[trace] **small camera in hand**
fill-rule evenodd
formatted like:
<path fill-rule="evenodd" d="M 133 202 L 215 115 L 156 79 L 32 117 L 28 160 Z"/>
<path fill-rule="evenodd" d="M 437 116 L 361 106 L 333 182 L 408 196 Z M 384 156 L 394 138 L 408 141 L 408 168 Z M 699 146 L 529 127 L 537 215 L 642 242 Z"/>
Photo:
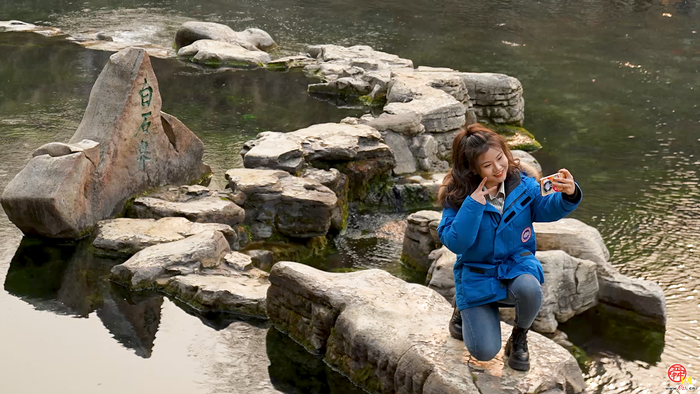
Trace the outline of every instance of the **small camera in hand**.
<path fill-rule="evenodd" d="M 544 196 L 551 194 L 555 192 L 554 188 L 553 179 L 561 177 L 562 176 L 558 173 L 552 175 L 541 178 L 540 186 L 541 188 L 541 195 Z"/>

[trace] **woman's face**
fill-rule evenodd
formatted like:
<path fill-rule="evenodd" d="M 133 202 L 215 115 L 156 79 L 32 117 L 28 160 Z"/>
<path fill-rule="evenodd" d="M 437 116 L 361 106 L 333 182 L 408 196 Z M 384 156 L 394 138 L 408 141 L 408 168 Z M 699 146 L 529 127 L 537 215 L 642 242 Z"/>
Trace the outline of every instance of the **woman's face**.
<path fill-rule="evenodd" d="M 497 148 L 489 148 L 489 150 L 480 155 L 477 160 L 477 163 L 480 177 L 487 179 L 486 184 L 487 187 L 496 186 L 505 180 L 508 169 L 508 161 L 503 151 Z"/>

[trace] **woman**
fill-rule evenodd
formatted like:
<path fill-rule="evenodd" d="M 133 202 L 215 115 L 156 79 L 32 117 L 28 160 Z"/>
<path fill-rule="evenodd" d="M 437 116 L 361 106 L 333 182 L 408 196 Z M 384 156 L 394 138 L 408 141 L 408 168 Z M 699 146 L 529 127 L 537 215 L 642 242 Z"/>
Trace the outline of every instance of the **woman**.
<path fill-rule="evenodd" d="M 541 285 L 544 280 L 541 263 L 535 258 L 536 242 L 532 225 L 534 221 L 546 222 L 558 220 L 572 212 L 581 200 L 582 192 L 567 169 L 559 170 L 560 177 L 553 180 L 555 193 L 541 197 L 539 182 L 521 172 L 524 166 L 514 159 L 508 147 L 499 135 L 479 124 L 472 124 L 464 129 L 455 137 L 452 150 L 453 164 L 438 192 L 438 200 L 444 208 L 438 234 L 442 243 L 458 256 L 454 267 L 456 308 L 451 324 L 451 332 L 456 338 L 461 333 L 469 353 L 479 361 L 491 360 L 500 351 L 501 341 L 498 306 L 514 306 L 516 310 L 516 322 L 505 349 L 509 367 L 523 371 L 530 369 L 526 335 L 541 306 Z M 453 330 L 461 322 L 461 332 Z"/>

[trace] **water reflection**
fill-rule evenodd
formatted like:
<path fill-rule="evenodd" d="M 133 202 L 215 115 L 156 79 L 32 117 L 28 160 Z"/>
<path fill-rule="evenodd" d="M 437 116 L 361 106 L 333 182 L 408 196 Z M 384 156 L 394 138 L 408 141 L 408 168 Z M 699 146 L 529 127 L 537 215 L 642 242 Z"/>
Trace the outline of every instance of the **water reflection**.
<path fill-rule="evenodd" d="M 108 281 L 110 268 L 122 261 L 94 256 L 90 251 L 90 244 L 88 240 L 75 244 L 62 244 L 24 237 L 10 263 L 4 286 L 7 292 L 34 306 L 37 310 L 47 310 L 55 313 L 85 318 L 94 312 L 115 339 L 127 348 L 132 349 L 138 356 L 146 358 L 151 356 L 155 339 L 159 324 L 163 297 L 155 294 L 125 295 L 119 288 Z"/>
<path fill-rule="evenodd" d="M 307 352 L 304 348 L 273 327 L 268 330 L 266 338 L 267 353 L 271 363 L 268 369 L 270 379 L 275 388 L 289 394 L 362 394 L 366 392 L 351 383 L 348 379 L 333 370 L 319 357 L 314 356 Z"/>

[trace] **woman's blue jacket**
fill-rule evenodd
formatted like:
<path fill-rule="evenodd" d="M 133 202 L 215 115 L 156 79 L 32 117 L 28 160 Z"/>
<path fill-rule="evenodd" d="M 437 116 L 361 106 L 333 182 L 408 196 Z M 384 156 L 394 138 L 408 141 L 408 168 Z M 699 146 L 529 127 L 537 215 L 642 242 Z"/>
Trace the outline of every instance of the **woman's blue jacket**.
<path fill-rule="evenodd" d="M 531 274 L 543 284 L 544 278 L 541 264 L 534 256 L 536 249 L 536 239 L 532 223 L 556 221 L 566 216 L 576 208 L 582 197 L 581 190 L 577 184 L 575 196 L 565 197 L 560 192 L 541 197 L 539 184 L 535 179 L 522 174 L 518 175 L 509 175 L 505 181 L 506 197 L 502 214 L 488 202 L 484 206 L 469 195 L 458 209 L 446 207 L 443 211 L 442 218 L 437 230 L 440 240 L 446 247 L 457 255 L 454 271 L 457 308 L 460 310 L 501 300 L 508 296 L 502 280 L 511 279 L 526 273 Z"/>

